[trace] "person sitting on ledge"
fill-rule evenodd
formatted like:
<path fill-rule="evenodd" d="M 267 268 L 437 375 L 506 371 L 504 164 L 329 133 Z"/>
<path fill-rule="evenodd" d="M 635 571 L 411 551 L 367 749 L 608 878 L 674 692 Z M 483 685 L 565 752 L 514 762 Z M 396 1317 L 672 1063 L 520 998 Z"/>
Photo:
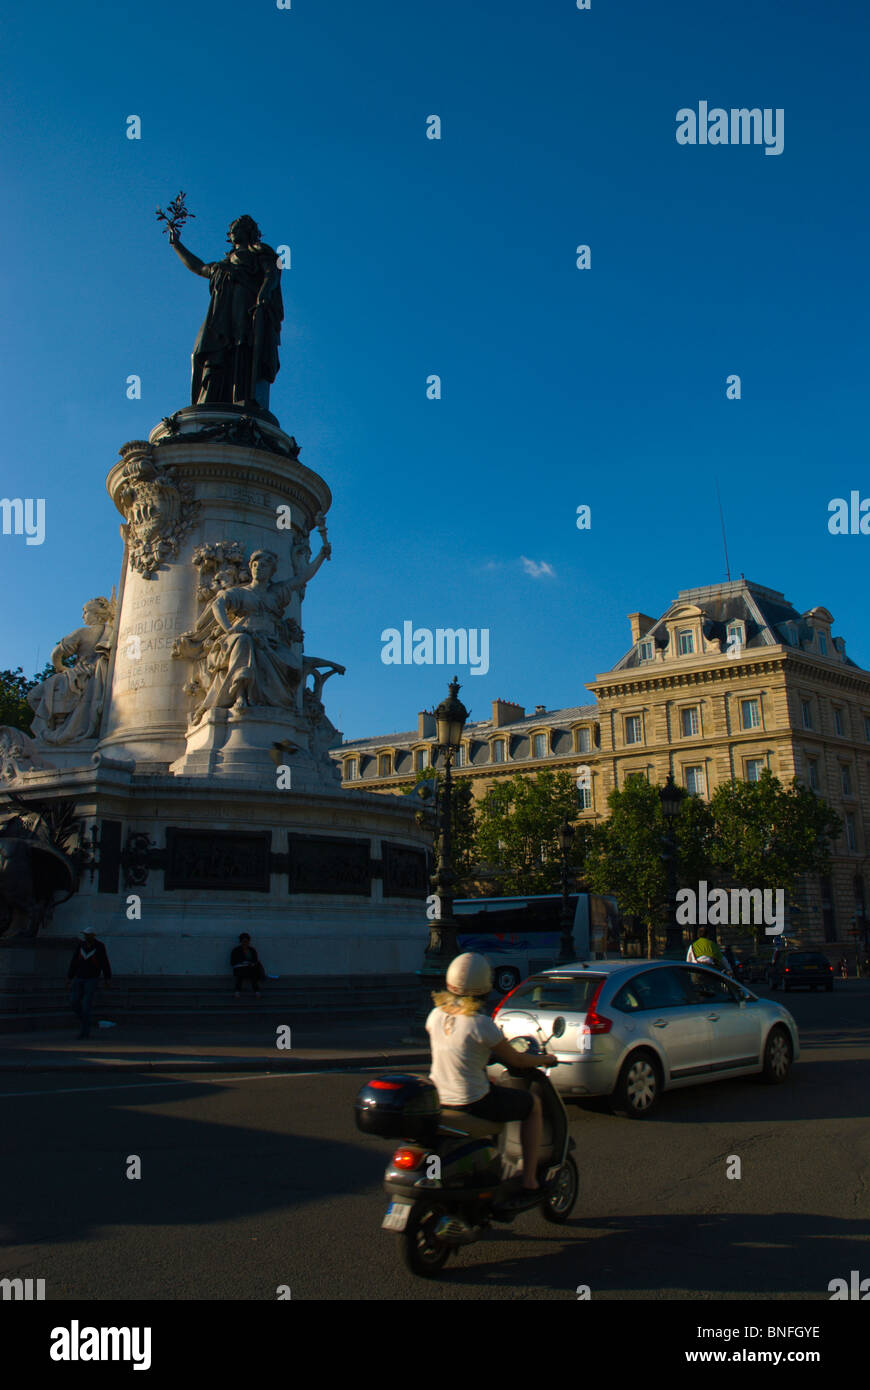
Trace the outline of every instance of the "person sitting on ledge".
<path fill-rule="evenodd" d="M 250 945 L 251 937 L 244 931 L 239 937 L 239 945 L 231 951 L 231 965 L 234 973 L 235 997 L 239 999 L 244 981 L 249 979 L 256 998 L 260 998 L 260 982 L 265 974 L 263 966 L 260 964 L 257 951 Z"/>

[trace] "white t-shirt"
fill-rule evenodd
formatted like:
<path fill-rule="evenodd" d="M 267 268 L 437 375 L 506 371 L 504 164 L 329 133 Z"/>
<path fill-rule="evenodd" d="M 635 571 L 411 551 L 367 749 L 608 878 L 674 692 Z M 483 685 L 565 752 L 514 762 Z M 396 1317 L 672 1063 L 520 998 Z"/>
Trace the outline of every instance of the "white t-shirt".
<path fill-rule="evenodd" d="M 472 1015 L 452 1014 L 436 1006 L 427 1017 L 426 1028 L 431 1040 L 432 1062 L 430 1077 L 437 1089 L 442 1105 L 469 1105 L 488 1094 L 489 1083 L 485 1070 L 492 1049 L 504 1039 L 501 1030 L 493 1020 L 480 1013 Z"/>

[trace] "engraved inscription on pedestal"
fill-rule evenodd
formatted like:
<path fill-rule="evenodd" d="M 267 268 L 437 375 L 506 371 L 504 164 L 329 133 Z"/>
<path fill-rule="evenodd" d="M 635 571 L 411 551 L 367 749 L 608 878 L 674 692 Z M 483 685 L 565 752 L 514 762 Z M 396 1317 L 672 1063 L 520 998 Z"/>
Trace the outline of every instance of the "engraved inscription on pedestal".
<path fill-rule="evenodd" d="M 369 840 L 292 834 L 288 835 L 290 868 L 289 877 L 289 892 L 294 893 L 315 893 L 371 896 L 371 862 Z"/>
<path fill-rule="evenodd" d="M 199 889 L 270 892 L 269 860 L 271 836 L 269 832 L 203 831 L 170 828 L 166 829 L 166 862 L 164 890 Z"/>

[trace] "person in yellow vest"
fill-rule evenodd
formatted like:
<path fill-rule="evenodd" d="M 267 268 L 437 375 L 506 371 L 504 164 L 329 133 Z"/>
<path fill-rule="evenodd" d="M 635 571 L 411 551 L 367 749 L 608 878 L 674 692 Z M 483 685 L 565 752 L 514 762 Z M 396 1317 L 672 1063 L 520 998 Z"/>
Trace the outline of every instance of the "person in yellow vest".
<path fill-rule="evenodd" d="M 720 971 L 726 971 L 727 967 L 720 948 L 716 942 L 710 938 L 701 937 L 690 945 L 687 955 L 687 962 L 709 965 Z"/>

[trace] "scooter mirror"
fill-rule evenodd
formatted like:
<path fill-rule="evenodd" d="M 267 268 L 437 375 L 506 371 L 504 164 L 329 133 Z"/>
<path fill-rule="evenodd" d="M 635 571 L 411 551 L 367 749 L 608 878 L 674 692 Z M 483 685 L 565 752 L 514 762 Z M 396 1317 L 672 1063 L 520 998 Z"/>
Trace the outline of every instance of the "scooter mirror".
<path fill-rule="evenodd" d="M 551 1037 L 559 1038 L 565 1033 L 566 1027 L 566 1021 L 564 1017 L 560 1016 L 555 1019 Z"/>

